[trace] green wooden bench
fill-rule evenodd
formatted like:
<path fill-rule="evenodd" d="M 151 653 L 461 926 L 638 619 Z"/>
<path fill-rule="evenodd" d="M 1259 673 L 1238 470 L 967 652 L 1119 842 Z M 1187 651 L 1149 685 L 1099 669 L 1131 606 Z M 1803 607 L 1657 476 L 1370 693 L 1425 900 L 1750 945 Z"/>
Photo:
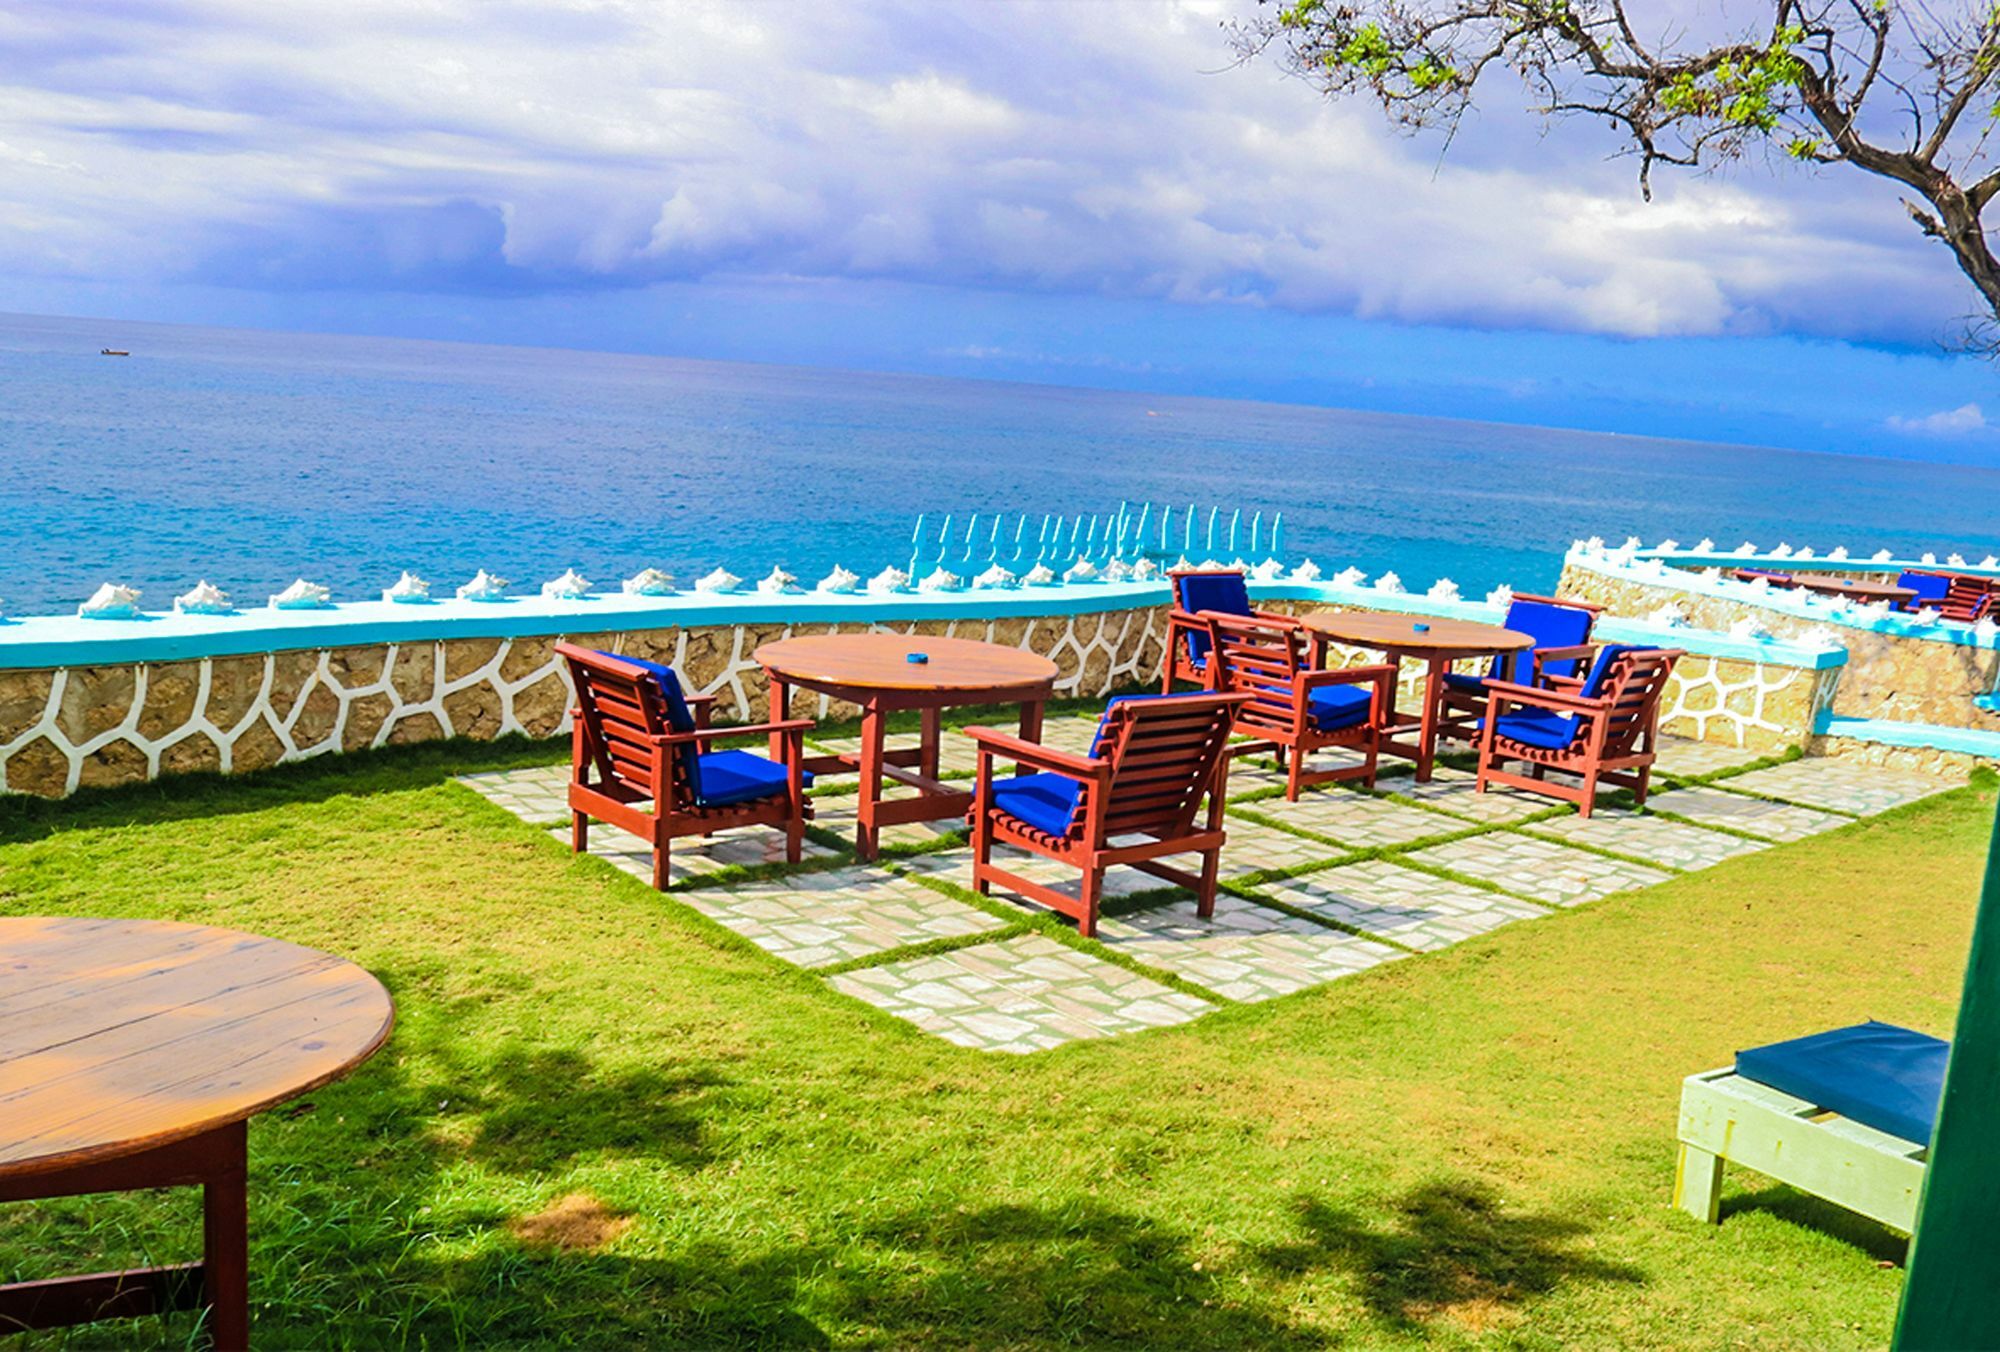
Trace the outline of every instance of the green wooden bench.
<path fill-rule="evenodd" d="M 1831 1113 L 1821 1107 L 1738 1075 L 1732 1067 L 1690 1075 L 1684 1082 L 1679 1125 L 1679 1158 L 1674 1189 L 1674 1203 L 1705 1223 L 1718 1223 L 1721 1178 L 1725 1162 L 1748 1168 L 1909 1234 L 1913 1229 L 1927 1157 L 1927 1148 Z"/>

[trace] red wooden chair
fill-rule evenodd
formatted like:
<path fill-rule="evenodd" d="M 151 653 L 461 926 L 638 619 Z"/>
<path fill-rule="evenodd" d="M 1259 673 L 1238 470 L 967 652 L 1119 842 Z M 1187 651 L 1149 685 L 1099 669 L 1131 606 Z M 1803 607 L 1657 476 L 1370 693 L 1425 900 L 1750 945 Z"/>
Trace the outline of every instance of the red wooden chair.
<path fill-rule="evenodd" d="M 1578 805 L 1581 817 L 1590 817 L 1600 782 L 1634 789 L 1638 803 L 1645 803 L 1653 763 L 1658 703 L 1681 651 L 1606 644 L 1598 653 L 1588 676 L 1577 691 L 1491 682 L 1489 712 L 1482 722 L 1476 790 L 1483 793 L 1490 781 L 1549 795 Z M 1581 777 L 1577 786 L 1546 779 L 1550 770 Z M 1526 775 L 1500 768 L 1505 761 L 1525 761 L 1532 768 Z"/>
<path fill-rule="evenodd" d="M 1208 688 L 1209 634 L 1200 614 L 1211 611 L 1232 616 L 1253 617 L 1265 615 L 1250 604 L 1246 574 L 1234 569 L 1178 569 L 1167 572 L 1174 591 L 1174 606 L 1169 610 L 1167 646 L 1163 661 L 1162 693 L 1172 694 L 1177 682 L 1187 682 Z"/>
<path fill-rule="evenodd" d="M 1488 681 L 1507 681 L 1524 685 L 1581 686 L 1581 666 L 1595 651 L 1588 638 L 1604 606 L 1573 599 L 1517 593 L 1512 596 L 1503 624 L 1506 628 L 1531 635 L 1537 640 L 1534 649 L 1494 656 L 1484 672 L 1448 672 L 1443 676 L 1439 728 L 1440 734 L 1476 743 L 1478 721 L 1486 715 Z"/>
<path fill-rule="evenodd" d="M 685 695 L 672 668 L 558 642 L 554 649 L 569 666 L 577 697 L 573 715 L 573 772 L 568 792 L 575 852 L 587 849 L 588 821 L 593 817 L 649 841 L 654 855 L 653 884 L 663 892 L 668 886 L 670 841 L 745 825 L 766 824 L 785 830 L 789 862 L 801 859 L 804 823 L 812 815 L 804 792 L 812 777 L 803 770 L 803 733 L 814 725 L 806 719 L 721 728 L 707 727 L 707 697 Z M 716 740 L 756 734 L 774 735 L 784 748 L 781 762 L 744 750 L 703 750 Z"/>
<path fill-rule="evenodd" d="M 978 761 L 971 821 L 975 890 L 986 896 L 995 882 L 1076 919 L 1081 935 L 1095 935 L 1105 868 L 1124 864 L 1196 891 L 1200 917 L 1213 914 L 1221 848 L 1231 714 L 1244 697 L 1194 693 L 1119 697 L 1111 701 L 1101 721 L 1091 756 L 1077 756 L 978 725 L 963 730 L 977 742 Z M 1082 871 L 1080 894 L 1076 899 L 992 864 L 993 845 L 1004 844 L 1067 863 Z M 1159 862 L 1165 856 L 1198 852 L 1204 857 L 1199 876 Z M 1034 773 L 996 778 L 995 759 L 1011 761 Z"/>
<path fill-rule="evenodd" d="M 1333 670 L 1314 670 L 1311 633 L 1295 620 L 1272 616 L 1241 618 L 1210 612 L 1202 615 L 1210 634 L 1212 689 L 1246 697 L 1236 712 L 1234 732 L 1251 740 L 1237 750 L 1275 749 L 1287 770 L 1287 799 L 1295 802 L 1302 786 L 1356 778 L 1373 787 L 1381 742 L 1393 712 L 1397 667 L 1390 663 Z M 1360 766 L 1308 772 L 1304 765 L 1308 756 L 1329 746 L 1361 749 L 1365 759 Z"/>
<path fill-rule="evenodd" d="M 1941 618 L 1972 624 L 1988 613 L 1994 602 L 1994 583 L 1985 577 L 1955 573 L 1946 575 L 1949 579 L 1949 585 L 1944 595 L 1933 603 Z"/>
<path fill-rule="evenodd" d="M 1762 580 L 1775 588 L 1788 589 L 1797 587 L 1798 583 L 1794 575 L 1780 571 L 1749 568 L 1738 568 L 1732 571 L 1735 579 L 1746 583 Z"/>

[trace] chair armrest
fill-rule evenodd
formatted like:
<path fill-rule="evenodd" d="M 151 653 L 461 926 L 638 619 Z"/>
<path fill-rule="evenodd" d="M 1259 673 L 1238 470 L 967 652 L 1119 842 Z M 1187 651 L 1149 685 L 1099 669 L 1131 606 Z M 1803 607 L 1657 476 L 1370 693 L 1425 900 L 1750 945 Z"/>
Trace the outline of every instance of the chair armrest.
<path fill-rule="evenodd" d="M 1531 651 L 1536 667 L 1546 662 L 1568 660 L 1584 660 L 1593 657 L 1598 646 L 1586 643 L 1577 645 L 1541 647 Z"/>
<path fill-rule="evenodd" d="M 1296 687 L 1302 694 L 1325 685 L 1356 684 L 1386 679 L 1393 683 L 1398 675 L 1398 667 L 1393 664 L 1372 664 L 1338 669 L 1301 672 L 1295 679 Z"/>
<path fill-rule="evenodd" d="M 710 727 L 711 707 L 717 697 L 712 694 L 684 694 L 683 699 L 689 708 L 697 731 Z"/>
<path fill-rule="evenodd" d="M 656 746 L 670 746 L 700 743 L 741 736 L 780 734 L 802 734 L 816 725 L 811 719 L 797 719 L 746 725 L 736 725 L 695 729 L 689 732 L 657 735 L 652 740 Z"/>
<path fill-rule="evenodd" d="M 1594 698 L 1588 699 L 1548 687 L 1526 686 L 1510 682 L 1487 681 L 1487 690 L 1491 700 L 1569 713 L 1596 714 L 1606 707 L 1605 700 Z"/>
<path fill-rule="evenodd" d="M 961 733 L 973 739 L 980 750 L 1023 764 L 1064 774 L 1074 778 L 1096 780 L 1109 775 L 1110 762 L 1066 752 L 1022 739 L 1015 735 L 981 725 L 972 725 L 960 729 Z"/>

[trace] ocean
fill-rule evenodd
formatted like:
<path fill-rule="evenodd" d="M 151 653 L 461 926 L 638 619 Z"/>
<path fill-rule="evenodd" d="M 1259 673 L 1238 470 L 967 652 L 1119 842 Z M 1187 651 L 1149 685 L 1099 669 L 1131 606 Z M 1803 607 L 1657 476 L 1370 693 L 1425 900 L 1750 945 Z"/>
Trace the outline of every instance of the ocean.
<path fill-rule="evenodd" d="M 1172 505 L 1175 544 L 1187 505 L 1241 512 L 1243 553 L 1253 513 L 1283 514 L 1286 557 L 1398 575 L 1414 591 L 1449 576 L 1470 596 L 1505 581 L 1522 590 L 1552 586 L 1569 541 L 1585 537 L 1739 541 L 1980 557 L 1995 551 L 2000 470 L 1289 406 L 937 378 L 596 353 L 0 315 L 0 606 L 13 615 L 67 612 L 105 580 L 139 587 L 152 610 L 204 577 L 249 605 L 304 575 L 345 599 L 372 599 L 408 568 L 446 593 L 483 567 L 530 591 L 572 566 L 602 586 L 654 566 L 689 582 L 719 565 L 753 581 L 780 564 L 809 586 L 838 563 L 864 576 L 909 561 L 912 521 L 954 519 L 950 561 L 972 512 L 981 542 L 996 512 L 1011 542 L 1017 514 L 1107 514 L 1123 502 Z"/>

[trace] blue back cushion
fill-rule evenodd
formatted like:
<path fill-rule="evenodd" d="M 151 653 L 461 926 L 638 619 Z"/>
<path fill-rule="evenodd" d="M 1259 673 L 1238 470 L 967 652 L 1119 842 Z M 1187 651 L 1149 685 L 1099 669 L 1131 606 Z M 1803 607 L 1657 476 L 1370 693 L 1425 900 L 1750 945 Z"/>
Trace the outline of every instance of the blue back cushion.
<path fill-rule="evenodd" d="M 1583 698 L 1594 698 L 1608 693 L 1604 688 L 1612 665 L 1618 658 L 1628 653 L 1647 650 L 1641 645 L 1607 644 L 1600 647 L 1580 694 Z"/>
<path fill-rule="evenodd" d="M 677 674 L 668 666 L 642 659 L 595 650 L 601 656 L 643 669 L 652 676 L 664 702 L 669 730 L 678 733 L 694 731 L 694 719 Z M 701 801 L 700 757 L 693 754 L 691 745 L 675 749 L 685 765 L 690 790 L 697 801 Z"/>
<path fill-rule="evenodd" d="M 1248 617 L 1252 612 L 1245 575 L 1235 572 L 1186 575 L 1178 579 L 1180 609 L 1191 614 L 1209 611 Z M 1197 631 L 1187 634 L 1189 657 L 1198 663 L 1205 661 L 1210 645 L 1208 635 Z"/>
<path fill-rule="evenodd" d="M 1944 1078 L 1950 1043 L 1909 1029 L 1875 1021 L 1738 1052 L 1736 1066 L 1738 1075 L 1918 1145 L 1930 1144 Z"/>
<path fill-rule="evenodd" d="M 1897 585 L 1916 591 L 1915 604 L 1921 606 L 1924 602 L 1942 599 L 1949 591 L 1950 579 L 1942 576 L 1903 571 L 1898 578 Z"/>
<path fill-rule="evenodd" d="M 1578 646 L 1588 640 L 1595 616 L 1592 611 L 1540 601 L 1515 599 L 1510 603 L 1504 623 L 1506 628 L 1529 634 L 1535 639 L 1534 648 Z M 1532 672 L 1532 649 L 1495 656 L 1490 673 L 1494 678 L 1529 685 Z M 1552 662 L 1543 668 L 1543 674 L 1567 677 L 1574 676 L 1579 664 L 1577 658 Z"/>

